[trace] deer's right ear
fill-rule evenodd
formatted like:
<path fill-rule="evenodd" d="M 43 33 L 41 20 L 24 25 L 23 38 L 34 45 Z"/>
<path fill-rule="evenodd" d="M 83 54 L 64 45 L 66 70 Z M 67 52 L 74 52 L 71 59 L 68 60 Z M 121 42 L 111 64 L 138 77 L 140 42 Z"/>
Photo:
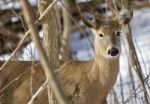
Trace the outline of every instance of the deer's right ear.
<path fill-rule="evenodd" d="M 127 9 L 125 9 L 121 10 L 119 16 L 120 14 L 120 20 L 121 24 L 128 24 L 132 18 L 133 16 L 133 9 L 131 8 Z"/>
<path fill-rule="evenodd" d="M 83 12 L 82 15 L 82 19 L 86 26 L 91 27 L 89 28 L 94 28 L 96 24 L 96 20 L 95 15 L 91 14 L 93 13 L 87 12 Z"/>

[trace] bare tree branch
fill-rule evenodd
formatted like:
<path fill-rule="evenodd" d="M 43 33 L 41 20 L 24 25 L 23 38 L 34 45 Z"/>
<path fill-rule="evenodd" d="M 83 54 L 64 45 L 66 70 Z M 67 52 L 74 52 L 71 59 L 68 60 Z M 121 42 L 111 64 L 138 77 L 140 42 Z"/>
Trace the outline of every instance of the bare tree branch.
<path fill-rule="evenodd" d="M 18 45 L 11 55 L 9 59 L 0 67 L 0 71 L 4 69 L 7 64 L 8 66 L 8 64 L 10 61 L 15 55 L 21 47 L 22 46 L 24 41 L 29 34 L 30 32 L 30 30 L 28 30 L 25 34 L 23 38 L 21 39 L 19 44 Z"/>
<path fill-rule="evenodd" d="M 39 20 L 42 20 L 44 16 L 45 16 L 47 12 L 49 12 L 54 5 L 58 2 L 58 0 L 54 0 L 46 9 L 41 15 L 40 14 Z"/>
<path fill-rule="evenodd" d="M 36 92 L 32 97 L 28 103 L 26 104 L 33 104 L 34 99 L 42 93 L 47 86 L 48 82 L 48 80 L 46 80 Z"/>

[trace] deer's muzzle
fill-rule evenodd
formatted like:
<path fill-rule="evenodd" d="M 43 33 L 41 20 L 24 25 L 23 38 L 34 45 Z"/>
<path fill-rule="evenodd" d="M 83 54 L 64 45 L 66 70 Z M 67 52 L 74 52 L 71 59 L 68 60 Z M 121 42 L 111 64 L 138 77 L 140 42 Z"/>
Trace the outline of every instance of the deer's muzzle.
<path fill-rule="evenodd" d="M 108 55 L 113 56 L 117 56 L 119 54 L 119 50 L 117 48 L 113 47 L 112 48 L 108 50 Z"/>

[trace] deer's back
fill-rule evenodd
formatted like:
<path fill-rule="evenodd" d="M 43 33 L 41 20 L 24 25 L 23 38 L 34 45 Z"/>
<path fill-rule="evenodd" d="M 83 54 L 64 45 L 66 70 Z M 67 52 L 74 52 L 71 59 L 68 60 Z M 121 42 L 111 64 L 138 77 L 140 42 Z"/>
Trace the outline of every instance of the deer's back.
<path fill-rule="evenodd" d="M 3 95 L 1 99 L 2 99 L 3 103 L 10 104 L 25 104 L 29 101 L 31 97 L 44 82 L 45 80 L 45 76 L 41 66 L 39 63 L 35 63 L 30 61 L 12 61 L 4 68 L 5 69 L 0 71 L 0 95 Z M 64 86 L 64 88 L 67 88 L 66 92 L 67 95 L 72 94 L 73 89 L 74 91 L 74 86 L 81 78 L 83 66 L 84 68 L 85 66 L 84 62 L 80 64 L 79 63 L 78 61 L 74 63 L 75 62 L 69 61 L 70 64 L 71 65 L 67 68 L 64 67 L 59 73 L 60 82 L 67 83 L 68 86 Z M 34 103 L 39 104 L 48 104 L 47 91 L 46 89 L 44 92 L 44 93 L 37 98 Z M 1 67 L 4 62 L 2 61 L 0 61 L 0 65 Z M 65 64 L 62 66 L 65 66 L 66 62 Z M 73 67 L 70 66 L 72 66 L 73 64 Z M 81 67 L 81 71 L 80 69 Z M 68 79 L 70 80 L 67 80 Z M 67 81 L 64 81 L 65 80 Z"/>
<path fill-rule="evenodd" d="M 3 69 L 5 70 L 0 71 L 0 95 L 2 95 L 1 98 L 2 103 L 7 104 L 25 104 L 30 100 L 32 93 L 35 93 L 40 86 L 41 86 L 43 82 L 44 84 L 45 78 L 43 70 L 41 70 L 41 66 L 40 64 L 36 64 L 30 61 L 12 61 Z M 43 102 L 46 104 L 48 104 L 47 98 L 47 94 L 45 89 L 45 93 L 44 93 L 38 97 L 35 101 L 36 104 L 42 104 Z M 1 61 L 0 64 L 1 66 L 3 63 L 3 61 Z"/>

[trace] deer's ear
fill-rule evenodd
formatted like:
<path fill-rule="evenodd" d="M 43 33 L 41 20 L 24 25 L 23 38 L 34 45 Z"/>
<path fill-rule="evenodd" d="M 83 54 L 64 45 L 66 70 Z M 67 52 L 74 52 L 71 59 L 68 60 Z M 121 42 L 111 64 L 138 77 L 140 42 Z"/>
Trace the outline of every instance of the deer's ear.
<path fill-rule="evenodd" d="M 95 15 L 90 12 L 83 12 L 82 15 L 82 19 L 86 26 L 91 27 L 89 28 L 94 28 L 96 24 L 96 20 Z"/>
<path fill-rule="evenodd" d="M 132 18 L 133 16 L 133 11 L 130 7 L 130 9 L 125 9 L 121 10 L 119 14 L 120 16 L 119 15 L 120 19 L 119 19 L 121 23 L 122 24 L 128 24 Z"/>

